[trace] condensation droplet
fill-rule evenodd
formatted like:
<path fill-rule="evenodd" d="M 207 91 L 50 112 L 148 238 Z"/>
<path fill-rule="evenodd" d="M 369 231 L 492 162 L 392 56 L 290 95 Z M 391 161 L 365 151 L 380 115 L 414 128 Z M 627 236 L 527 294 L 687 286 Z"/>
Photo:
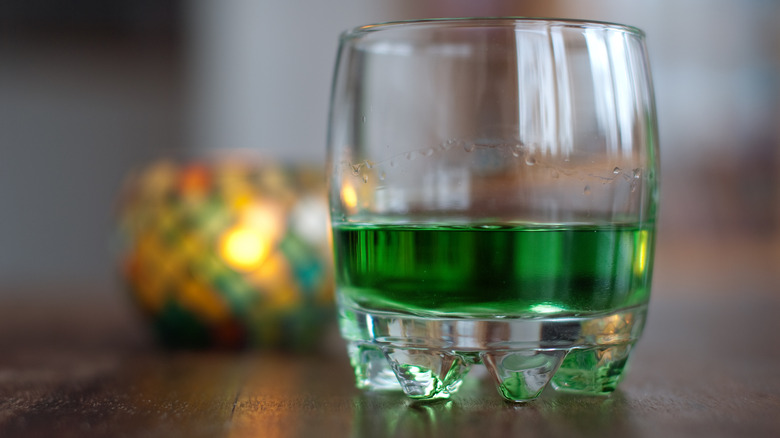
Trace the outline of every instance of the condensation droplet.
<path fill-rule="evenodd" d="M 361 119 L 362 122 L 365 123 L 367 119 L 366 116 L 362 116 Z"/>
<path fill-rule="evenodd" d="M 591 189 L 589 185 L 586 185 L 584 188 L 584 194 L 586 195 L 590 195 L 591 193 Z"/>
<path fill-rule="evenodd" d="M 379 178 L 382 181 L 384 181 L 386 177 L 386 173 L 384 171 L 380 173 Z"/>
<path fill-rule="evenodd" d="M 362 178 L 364 183 L 367 183 L 368 181 L 368 175 L 363 175 L 363 177 Z"/>
<path fill-rule="evenodd" d="M 613 174 L 618 175 L 621 171 L 620 167 L 615 167 L 612 172 Z"/>
<path fill-rule="evenodd" d="M 373 163 L 372 163 L 367 160 L 365 160 L 364 163 L 367 169 L 372 169 L 373 167 Z"/>
<path fill-rule="evenodd" d="M 464 150 L 467 152 L 472 152 L 476 149 L 476 145 L 473 143 L 469 143 L 464 145 Z"/>
<path fill-rule="evenodd" d="M 356 164 L 358 165 L 349 165 L 351 166 L 352 174 L 355 176 L 359 176 L 360 172 L 361 164 Z"/>
<path fill-rule="evenodd" d="M 528 166 L 532 166 L 536 164 L 536 160 L 534 157 L 530 156 L 528 156 L 527 158 L 526 156 L 525 162 Z"/>
<path fill-rule="evenodd" d="M 642 173 L 640 168 L 636 168 L 634 169 L 633 170 L 633 175 L 634 179 L 638 179 L 641 178 L 641 173 Z"/>
<path fill-rule="evenodd" d="M 434 149 L 432 148 L 427 148 L 423 153 L 424 156 L 429 156 L 433 155 L 434 151 Z"/>

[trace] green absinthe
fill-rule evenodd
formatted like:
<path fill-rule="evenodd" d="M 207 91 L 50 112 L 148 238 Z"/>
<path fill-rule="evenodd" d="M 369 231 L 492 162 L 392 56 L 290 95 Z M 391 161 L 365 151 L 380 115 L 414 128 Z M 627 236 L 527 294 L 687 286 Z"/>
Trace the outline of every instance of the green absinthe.
<path fill-rule="evenodd" d="M 479 226 L 338 224 L 334 228 L 334 246 L 337 270 L 337 288 L 343 302 L 370 311 L 395 312 L 424 316 L 483 317 L 531 317 L 597 314 L 646 303 L 648 299 L 653 245 L 652 226 L 616 225 L 483 225 Z"/>

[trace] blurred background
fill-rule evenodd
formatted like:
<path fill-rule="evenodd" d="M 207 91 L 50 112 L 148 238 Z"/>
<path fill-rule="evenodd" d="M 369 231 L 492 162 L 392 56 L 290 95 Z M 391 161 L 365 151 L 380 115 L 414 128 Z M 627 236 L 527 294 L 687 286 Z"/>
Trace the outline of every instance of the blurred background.
<path fill-rule="evenodd" d="M 291 0 L 284 2 L 240 0 L 69 0 L 4 0 L 0 10 L 0 293 L 82 288 L 114 295 L 118 290 L 112 244 L 118 190 L 128 172 L 164 154 L 243 148 L 283 161 L 318 165 L 324 162 L 328 94 L 339 31 L 370 22 L 431 17 L 519 15 L 598 19 L 635 25 L 646 31 L 656 90 L 662 157 L 662 197 L 658 267 L 680 262 L 706 270 L 708 259 L 720 258 L 741 266 L 758 266 L 763 272 L 780 271 L 780 26 L 780 2 L 773 0 L 658 0 L 653 2 L 593 1 L 475 1 Z"/>

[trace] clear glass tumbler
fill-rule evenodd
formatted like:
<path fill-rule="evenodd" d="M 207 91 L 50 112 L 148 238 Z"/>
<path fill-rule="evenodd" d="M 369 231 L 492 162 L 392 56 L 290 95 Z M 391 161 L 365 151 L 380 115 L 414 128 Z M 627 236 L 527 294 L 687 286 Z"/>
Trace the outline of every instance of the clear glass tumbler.
<path fill-rule="evenodd" d="M 505 400 L 524 401 L 536 398 L 549 383 L 557 390 L 600 395 L 614 391 L 644 324 L 650 292 L 657 197 L 658 160 L 655 107 L 644 38 L 641 30 L 625 25 L 567 20 L 493 18 L 429 20 L 368 25 L 347 31 L 341 37 L 333 85 L 328 138 L 330 200 L 340 325 L 359 387 L 370 389 L 399 389 L 416 399 L 447 398 L 456 391 L 472 366 L 484 364 Z"/>

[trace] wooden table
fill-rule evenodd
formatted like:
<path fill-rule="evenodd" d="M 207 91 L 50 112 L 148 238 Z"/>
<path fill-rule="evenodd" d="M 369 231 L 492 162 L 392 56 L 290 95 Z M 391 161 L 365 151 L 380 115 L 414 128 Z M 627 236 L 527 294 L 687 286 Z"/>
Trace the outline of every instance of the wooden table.
<path fill-rule="evenodd" d="M 482 438 L 491 436 L 710 437 L 751 436 L 780 437 L 780 282 L 777 246 L 767 243 L 728 243 L 729 252 L 721 249 L 722 242 L 688 248 L 659 248 L 654 295 L 645 334 L 634 353 L 632 367 L 620 390 L 609 397 L 576 397 L 547 392 L 535 402 L 514 405 L 501 400 L 490 384 L 467 387 L 449 401 L 426 404 L 413 404 L 398 394 L 368 394 L 353 389 L 351 371 L 334 330 L 320 352 L 304 356 L 262 351 L 240 353 L 218 352 L 166 352 L 154 347 L 126 301 L 120 295 L 70 286 L 53 289 L 7 286 L 0 293 L 0 437 L 179 437 L 260 437 L 331 436 L 362 437 L 465 436 Z"/>

